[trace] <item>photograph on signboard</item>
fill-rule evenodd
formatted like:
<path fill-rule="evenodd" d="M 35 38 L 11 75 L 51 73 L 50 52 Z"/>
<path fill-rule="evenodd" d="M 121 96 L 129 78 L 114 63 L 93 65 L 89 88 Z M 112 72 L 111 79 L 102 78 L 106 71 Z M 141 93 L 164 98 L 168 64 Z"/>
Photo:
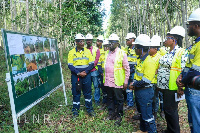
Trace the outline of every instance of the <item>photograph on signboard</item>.
<path fill-rule="evenodd" d="M 22 40 L 22 35 L 12 33 L 8 33 L 7 36 L 7 40 L 9 52 L 10 55 L 15 55 L 16 53 L 16 55 L 20 54 L 24 54 L 24 52 Z"/>
<path fill-rule="evenodd" d="M 50 43 L 51 41 L 50 45 L 51 51 L 56 51 L 56 40 L 55 39 L 51 39 Z"/>
<path fill-rule="evenodd" d="M 11 56 L 11 60 L 12 74 L 15 75 L 21 73 L 26 72 L 26 69 L 25 56 L 24 54 L 20 55 L 11 55 L 10 58 Z"/>
<path fill-rule="evenodd" d="M 52 56 L 51 52 L 47 52 L 45 53 L 46 55 L 46 66 L 49 66 L 53 64 L 52 57 Z"/>
<path fill-rule="evenodd" d="M 44 51 L 43 44 L 43 38 L 41 37 L 37 37 L 35 44 L 35 48 L 37 53 L 42 52 Z"/>
<path fill-rule="evenodd" d="M 50 50 L 50 40 L 47 38 L 43 38 L 44 46 L 44 50 L 45 52 L 49 52 Z"/>
<path fill-rule="evenodd" d="M 43 83 L 47 82 L 47 77 L 48 79 L 47 75 L 47 71 L 46 68 L 43 68 L 38 70 L 39 75 L 39 79 L 40 85 L 45 84 Z"/>
<path fill-rule="evenodd" d="M 28 36 L 24 35 L 23 37 L 22 35 L 22 40 L 24 51 L 26 54 L 35 53 L 35 46 L 36 40 L 37 38 L 33 36 Z"/>
<path fill-rule="evenodd" d="M 13 77 L 15 89 L 16 97 L 20 97 L 19 96 L 24 94 L 25 93 L 29 91 L 29 85 L 28 76 L 25 72 L 25 74 L 20 74 Z"/>
<path fill-rule="evenodd" d="M 57 56 L 57 52 L 51 52 L 52 54 L 52 58 L 53 64 L 57 64 L 58 62 Z"/>
<path fill-rule="evenodd" d="M 39 81 L 38 70 L 34 70 L 36 71 L 27 72 L 29 83 L 29 90 L 30 90 L 39 86 Z"/>
<path fill-rule="evenodd" d="M 42 68 L 46 67 L 46 54 L 44 53 L 38 53 L 37 56 L 37 63 L 38 69 L 42 69 Z"/>
<path fill-rule="evenodd" d="M 35 54 L 25 54 L 25 60 L 26 64 L 27 72 L 37 70 L 36 56 Z"/>

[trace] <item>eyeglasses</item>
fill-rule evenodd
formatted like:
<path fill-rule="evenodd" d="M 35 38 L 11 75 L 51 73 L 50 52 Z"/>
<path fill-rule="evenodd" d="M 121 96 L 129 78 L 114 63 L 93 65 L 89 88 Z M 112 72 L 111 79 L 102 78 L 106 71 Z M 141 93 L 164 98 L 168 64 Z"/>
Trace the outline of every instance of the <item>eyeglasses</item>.
<path fill-rule="evenodd" d="M 174 40 L 174 38 L 172 37 L 166 37 L 165 40 L 169 40 L 170 39 Z"/>
<path fill-rule="evenodd" d="M 186 26 L 189 27 L 190 25 L 194 25 L 195 24 L 187 23 Z"/>
<path fill-rule="evenodd" d="M 80 43 L 84 43 L 84 40 L 76 40 L 76 42 Z"/>
<path fill-rule="evenodd" d="M 118 41 L 112 41 L 114 40 L 110 41 L 109 42 L 110 45 L 115 45 L 113 44 L 118 43 Z"/>
<path fill-rule="evenodd" d="M 126 39 L 126 41 L 131 41 L 131 39 Z"/>
<path fill-rule="evenodd" d="M 142 47 L 136 48 L 135 46 L 135 50 L 140 49 L 142 49 Z"/>
<path fill-rule="evenodd" d="M 101 40 L 97 40 L 97 42 L 104 42 Z"/>

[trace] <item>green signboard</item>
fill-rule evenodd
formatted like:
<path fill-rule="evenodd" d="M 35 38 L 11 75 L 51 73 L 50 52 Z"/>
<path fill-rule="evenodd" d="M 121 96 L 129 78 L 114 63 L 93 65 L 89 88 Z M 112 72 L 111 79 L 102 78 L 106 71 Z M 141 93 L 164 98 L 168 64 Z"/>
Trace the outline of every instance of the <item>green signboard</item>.
<path fill-rule="evenodd" d="M 8 70 L 11 83 L 11 90 L 12 92 L 8 95 L 12 94 L 13 99 L 14 103 L 14 108 L 18 117 L 21 113 L 19 112 L 26 112 L 22 110 L 24 110 L 29 107 L 40 99 L 43 98 L 53 90 L 63 85 L 62 71 L 60 65 L 59 57 L 58 55 L 57 40 L 53 38 L 44 37 L 33 35 L 31 35 L 9 31 L 2 29 L 2 33 L 4 41 L 4 45 L 6 56 Z"/>

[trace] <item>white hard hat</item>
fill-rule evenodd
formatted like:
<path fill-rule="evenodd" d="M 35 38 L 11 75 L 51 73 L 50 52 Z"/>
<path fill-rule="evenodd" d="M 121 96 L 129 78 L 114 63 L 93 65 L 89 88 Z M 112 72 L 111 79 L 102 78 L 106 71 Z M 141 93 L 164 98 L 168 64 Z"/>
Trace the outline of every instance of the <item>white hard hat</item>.
<path fill-rule="evenodd" d="M 93 35 L 91 34 L 87 34 L 85 39 L 90 39 L 88 40 L 93 39 Z"/>
<path fill-rule="evenodd" d="M 78 35 L 77 33 L 75 37 L 76 41 L 78 39 L 85 39 L 85 38 L 82 34 L 78 33 Z"/>
<path fill-rule="evenodd" d="M 151 38 L 150 42 L 151 40 L 150 46 L 160 46 L 160 44 L 162 41 L 160 37 L 161 36 L 155 35 Z"/>
<path fill-rule="evenodd" d="M 197 8 L 197 9 L 193 11 L 191 15 L 190 15 L 188 20 L 186 21 L 200 21 L 200 8 Z"/>
<path fill-rule="evenodd" d="M 103 41 L 104 39 L 102 35 L 101 35 L 99 36 L 98 36 L 97 40 L 99 40 Z"/>
<path fill-rule="evenodd" d="M 108 41 L 109 40 L 110 41 L 111 40 L 115 40 L 119 41 L 119 38 L 117 34 L 112 33 L 109 37 Z"/>
<path fill-rule="evenodd" d="M 150 46 L 150 37 L 148 35 L 144 34 L 140 34 L 135 40 L 136 41 L 131 44 L 139 44 L 143 46 Z"/>
<path fill-rule="evenodd" d="M 136 35 L 133 33 L 128 33 L 126 37 L 126 39 L 136 38 Z"/>
<path fill-rule="evenodd" d="M 185 29 L 181 26 L 176 26 L 170 30 L 169 34 L 173 34 L 183 36 L 181 37 L 185 37 Z"/>
<path fill-rule="evenodd" d="M 103 45 L 105 45 L 109 44 L 109 43 L 108 39 L 105 39 L 103 43 Z"/>

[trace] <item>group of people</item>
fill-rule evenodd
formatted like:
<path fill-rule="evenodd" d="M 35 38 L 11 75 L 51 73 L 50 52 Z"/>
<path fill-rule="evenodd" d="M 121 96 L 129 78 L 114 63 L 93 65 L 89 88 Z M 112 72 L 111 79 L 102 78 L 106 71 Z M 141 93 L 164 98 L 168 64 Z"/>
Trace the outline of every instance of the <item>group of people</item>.
<path fill-rule="evenodd" d="M 87 34 L 85 38 L 82 34 L 77 34 L 75 37 L 76 47 L 71 50 L 68 55 L 68 66 L 71 71 L 72 92 L 73 98 L 73 106 L 72 110 L 74 119 L 79 115 L 81 89 L 85 99 L 85 105 L 89 116 L 96 116 L 92 104 L 92 91 L 91 87 L 93 82 L 94 90 L 94 100 L 96 105 L 98 106 L 102 105 L 101 109 L 107 109 L 108 113 L 107 120 L 115 120 L 115 125 L 120 126 L 124 110 L 136 107 L 139 115 L 140 125 L 140 131 L 145 132 L 153 133 L 157 132 L 155 118 L 158 111 L 158 98 L 160 94 L 161 109 L 164 113 L 167 124 L 167 129 L 162 132 L 168 133 L 180 133 L 178 109 L 178 101 L 175 100 L 175 97 L 180 97 L 185 93 L 188 110 L 188 119 L 190 127 L 192 133 L 198 133 L 200 130 L 200 108 L 199 104 L 200 96 L 200 88 L 194 88 L 192 85 L 192 78 L 200 74 L 200 8 L 197 8 L 189 17 L 187 25 L 188 35 L 196 37 L 195 43 L 185 49 L 182 43 L 186 29 L 180 26 L 176 26 L 167 33 L 163 47 L 161 47 L 161 39 L 158 35 L 154 35 L 151 39 L 147 34 L 141 34 L 137 36 L 133 33 L 127 33 L 126 40 L 127 48 L 120 46 L 118 34 L 112 34 L 105 41 L 102 35 L 97 38 L 96 46 L 92 46 L 93 40 L 93 35 Z M 127 104 L 124 108 L 124 97 L 126 97 Z M 102 91 L 102 104 L 100 104 L 101 89 Z M 88 46 L 85 47 L 85 41 Z"/>

